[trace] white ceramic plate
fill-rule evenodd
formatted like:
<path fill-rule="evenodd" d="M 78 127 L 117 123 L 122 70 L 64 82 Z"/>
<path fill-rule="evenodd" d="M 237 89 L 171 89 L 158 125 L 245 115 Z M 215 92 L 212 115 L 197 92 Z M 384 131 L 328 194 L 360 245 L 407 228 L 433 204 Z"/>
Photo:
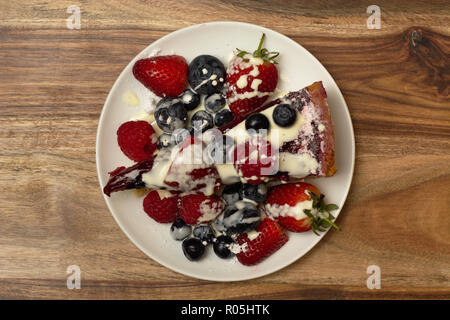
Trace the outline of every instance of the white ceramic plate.
<path fill-rule="evenodd" d="M 279 51 L 278 65 L 280 80 L 278 87 L 286 91 L 295 91 L 322 79 L 327 94 L 335 129 L 337 174 L 329 178 L 310 179 L 326 196 L 327 202 L 337 204 L 341 209 L 348 194 L 353 174 L 355 153 L 355 144 L 352 123 L 344 98 L 332 77 L 316 58 L 300 45 L 287 37 L 271 30 L 256 25 L 234 22 L 214 22 L 192 26 L 176 31 L 154 42 L 133 59 L 122 72 L 113 86 L 107 98 L 101 114 L 97 134 L 96 155 L 97 167 L 101 188 L 105 185 L 108 179 L 108 172 L 121 165 L 129 166 L 133 163 L 122 154 L 117 144 L 116 132 L 118 127 L 137 113 L 140 109 L 126 105 L 122 100 L 122 95 L 129 89 L 137 94 L 142 104 L 148 101 L 150 94 L 133 76 L 132 68 L 135 61 L 148 56 L 155 50 L 160 50 L 159 54 L 178 54 L 184 56 L 188 63 L 199 54 L 211 54 L 222 60 L 226 65 L 234 49 L 238 48 L 252 51 L 256 48 L 262 32 L 266 33 L 265 47 L 270 50 Z M 266 275 L 287 266 L 308 252 L 325 235 L 317 236 L 311 232 L 303 233 L 289 233 L 290 240 L 278 251 L 258 265 L 250 267 L 241 265 L 236 258 L 229 260 L 218 259 L 209 245 L 204 258 L 197 262 L 190 262 L 183 255 L 180 242 L 172 240 L 169 233 L 170 224 L 158 224 L 147 216 L 142 209 L 142 198 L 136 198 L 132 191 L 112 193 L 111 198 L 105 196 L 106 203 L 118 224 L 135 245 L 155 261 L 177 272 L 196 278 L 218 281 L 234 281 L 250 279 Z"/>

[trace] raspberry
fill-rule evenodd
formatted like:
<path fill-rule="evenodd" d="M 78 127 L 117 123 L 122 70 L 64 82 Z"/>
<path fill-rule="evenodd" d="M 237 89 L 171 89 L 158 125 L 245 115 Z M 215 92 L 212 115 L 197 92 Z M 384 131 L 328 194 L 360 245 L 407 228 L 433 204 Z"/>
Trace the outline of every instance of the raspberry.
<path fill-rule="evenodd" d="M 207 223 L 213 220 L 222 212 L 224 208 L 224 204 L 222 200 L 214 196 L 207 196 L 201 193 L 196 194 L 189 194 L 182 197 L 181 196 L 180 216 L 186 223 L 192 225 L 196 225 L 202 223 Z"/>
<path fill-rule="evenodd" d="M 118 143 L 123 153 L 129 158 L 137 162 L 140 161 L 153 158 L 153 154 L 157 146 L 157 139 L 153 128 L 147 121 L 129 121 L 122 124 L 119 128 L 117 132 Z"/>
<path fill-rule="evenodd" d="M 148 216 L 152 218 L 156 221 L 160 223 L 171 223 L 175 221 L 178 214 L 178 210 L 179 198 L 177 193 L 165 190 L 151 190 L 144 199 L 143 204 L 144 210 Z"/>

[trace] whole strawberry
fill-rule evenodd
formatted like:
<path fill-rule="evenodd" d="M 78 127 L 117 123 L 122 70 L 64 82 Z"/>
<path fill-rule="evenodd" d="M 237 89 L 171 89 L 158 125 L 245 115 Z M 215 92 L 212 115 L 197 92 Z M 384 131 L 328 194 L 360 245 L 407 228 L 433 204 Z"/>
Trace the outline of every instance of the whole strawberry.
<path fill-rule="evenodd" d="M 304 232 L 312 229 L 317 235 L 319 231 L 325 231 L 328 227 L 332 226 L 339 231 L 339 227 L 333 222 L 334 218 L 329 212 L 338 208 L 335 204 L 330 204 L 326 205 L 324 201 L 324 197 L 316 187 L 308 183 L 298 182 L 279 185 L 274 187 L 269 191 L 265 204 L 266 212 L 284 228 L 289 231 L 296 232 Z"/>
<path fill-rule="evenodd" d="M 181 197 L 180 216 L 186 223 L 191 225 L 195 225 L 203 223 L 207 223 L 215 219 L 223 210 L 225 206 L 222 200 L 214 196 L 207 196 L 201 193 L 194 194 L 189 194 Z"/>
<path fill-rule="evenodd" d="M 153 154 L 157 147 L 157 138 L 153 128 L 147 121 L 129 121 L 122 124 L 117 131 L 117 136 L 118 144 L 123 153 L 129 158 L 137 162 L 147 159 L 154 158 Z"/>
<path fill-rule="evenodd" d="M 273 60 L 279 55 L 275 52 L 270 52 L 266 49 L 262 47 L 265 37 L 263 33 L 258 48 L 252 54 L 238 49 L 238 54 L 232 58 L 227 70 L 226 95 L 230 109 L 235 116 L 239 119 L 243 119 L 254 110 L 263 104 L 275 89 L 278 82 L 278 71 L 275 65 L 277 63 Z"/>
<path fill-rule="evenodd" d="M 177 193 L 165 190 L 151 190 L 144 199 L 143 203 L 143 207 L 148 216 L 152 218 L 156 221 L 160 223 L 170 223 L 175 221 L 177 217 L 178 213 L 179 198 Z"/>
<path fill-rule="evenodd" d="M 176 55 L 168 55 L 166 56 L 157 56 L 145 59 L 138 60 L 133 67 L 133 73 L 136 79 L 158 96 L 163 97 L 176 97 L 184 91 L 187 83 L 187 78 L 188 66 L 185 59 L 183 57 Z"/>
<path fill-rule="evenodd" d="M 257 228 L 258 236 L 252 240 L 249 239 L 247 233 L 243 233 L 237 238 L 237 242 L 242 250 L 237 255 L 238 261 L 245 265 L 249 266 L 254 265 L 271 255 L 283 246 L 289 239 L 287 235 L 284 232 L 281 226 L 275 221 L 266 217 Z"/>

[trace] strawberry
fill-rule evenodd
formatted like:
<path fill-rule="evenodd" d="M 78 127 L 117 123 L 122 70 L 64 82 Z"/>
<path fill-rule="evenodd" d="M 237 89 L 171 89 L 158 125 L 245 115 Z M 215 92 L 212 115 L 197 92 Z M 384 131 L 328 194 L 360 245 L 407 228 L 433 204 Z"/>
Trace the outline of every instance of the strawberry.
<path fill-rule="evenodd" d="M 289 238 L 284 232 L 281 226 L 275 221 L 266 217 L 255 230 L 260 234 L 252 240 L 249 239 L 247 233 L 243 233 L 238 236 L 237 241 L 238 245 L 243 249 L 237 255 L 237 259 L 244 265 L 250 266 L 256 264 L 271 255 L 283 246 L 289 239 Z"/>
<path fill-rule="evenodd" d="M 300 182 L 295 183 L 284 184 L 273 187 L 269 192 L 265 204 L 265 208 L 269 215 L 273 218 L 285 229 L 294 232 L 304 232 L 313 229 L 314 233 L 318 234 L 318 231 L 325 231 L 325 228 L 331 226 L 339 230 L 338 226 L 331 221 L 335 218 L 328 212 L 339 208 L 333 204 L 324 205 L 324 197 L 316 187 L 308 183 Z"/>
<path fill-rule="evenodd" d="M 270 52 L 266 49 L 262 47 L 265 37 L 263 33 L 258 47 L 253 54 L 238 49 L 238 54 L 232 58 L 227 70 L 226 93 L 230 109 L 237 118 L 243 119 L 254 110 L 263 104 L 275 89 L 278 82 L 278 71 L 275 65 L 277 63 L 273 60 L 279 55 L 275 52 Z"/>
<path fill-rule="evenodd" d="M 234 166 L 242 180 L 247 183 L 257 185 L 263 181 L 268 182 L 268 177 L 274 175 L 278 169 L 278 153 L 276 149 L 271 146 L 270 142 L 267 141 L 266 137 L 258 135 L 249 137 L 251 138 L 243 143 L 236 146 L 234 152 Z"/>
<path fill-rule="evenodd" d="M 186 223 L 191 225 L 195 225 L 203 223 L 207 223 L 215 219 L 223 210 L 225 206 L 223 201 L 221 199 L 214 196 L 207 196 L 201 193 L 197 193 L 195 194 L 189 194 L 181 197 L 180 216 Z"/>
<path fill-rule="evenodd" d="M 123 153 L 129 158 L 137 162 L 147 159 L 153 158 L 153 154 L 157 146 L 157 138 L 153 128 L 147 121 L 129 121 L 122 124 L 117 131 L 117 137 L 119 146 Z"/>
<path fill-rule="evenodd" d="M 168 55 L 166 56 L 157 56 L 145 59 L 138 60 L 133 67 L 133 73 L 136 79 L 158 96 L 163 97 L 176 97 L 184 91 L 187 83 L 187 78 L 188 66 L 185 59 L 183 57 L 176 55 Z"/>
<path fill-rule="evenodd" d="M 179 198 L 177 193 L 171 191 L 163 190 L 151 190 L 144 199 L 143 204 L 144 210 L 148 216 L 152 218 L 156 221 L 160 223 L 170 223 L 175 221 L 177 217 L 178 211 Z"/>
<path fill-rule="evenodd" d="M 220 178 L 216 168 L 213 166 L 206 166 L 203 160 L 203 145 L 201 140 L 197 139 L 192 136 L 188 136 L 182 144 L 178 153 L 175 157 L 169 169 L 164 182 L 165 184 L 184 192 L 195 191 L 200 191 L 208 195 L 210 195 L 216 191 L 217 191 L 221 184 Z"/>

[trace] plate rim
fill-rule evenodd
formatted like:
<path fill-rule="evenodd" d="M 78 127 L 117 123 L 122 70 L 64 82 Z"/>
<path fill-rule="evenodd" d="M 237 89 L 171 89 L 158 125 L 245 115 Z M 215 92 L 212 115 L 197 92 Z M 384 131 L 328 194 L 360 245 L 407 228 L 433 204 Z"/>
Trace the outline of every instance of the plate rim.
<path fill-rule="evenodd" d="M 212 21 L 188 26 L 169 33 L 151 43 L 142 50 L 124 67 L 112 86 L 103 105 L 100 115 L 97 128 L 95 149 L 96 157 L 96 169 L 100 190 L 108 208 L 116 223 L 134 245 L 146 255 L 163 266 L 171 270 L 186 276 L 197 279 L 219 282 L 226 282 L 245 281 L 262 277 L 267 276 L 287 267 L 311 251 L 322 239 L 328 232 L 330 228 L 320 235 L 317 241 L 307 247 L 304 253 L 291 259 L 285 263 L 274 267 L 267 272 L 263 272 L 254 276 L 242 277 L 232 277 L 228 279 L 219 279 L 206 276 L 199 276 L 188 271 L 183 270 L 173 265 L 167 264 L 154 256 L 140 245 L 138 242 L 122 224 L 116 214 L 103 191 L 103 185 L 101 180 L 99 147 L 99 143 L 104 123 L 106 107 L 112 99 L 112 94 L 125 75 L 129 65 L 142 56 L 143 52 L 147 51 L 150 46 L 157 46 L 158 43 L 176 36 L 180 33 L 188 32 L 192 29 L 198 28 L 204 25 L 222 25 L 231 24 L 254 28 L 258 28 L 262 31 L 274 33 L 278 36 L 296 45 L 320 65 L 328 75 L 337 89 L 338 98 L 343 101 L 345 108 L 345 116 L 347 119 L 351 133 L 351 149 L 352 155 L 351 159 L 350 180 L 341 207 L 336 215 L 338 217 L 345 205 L 353 180 L 356 154 L 355 137 L 353 125 L 347 103 L 339 87 L 333 77 L 318 59 L 298 42 L 279 32 L 262 26 L 245 22 L 235 21 Z"/>

